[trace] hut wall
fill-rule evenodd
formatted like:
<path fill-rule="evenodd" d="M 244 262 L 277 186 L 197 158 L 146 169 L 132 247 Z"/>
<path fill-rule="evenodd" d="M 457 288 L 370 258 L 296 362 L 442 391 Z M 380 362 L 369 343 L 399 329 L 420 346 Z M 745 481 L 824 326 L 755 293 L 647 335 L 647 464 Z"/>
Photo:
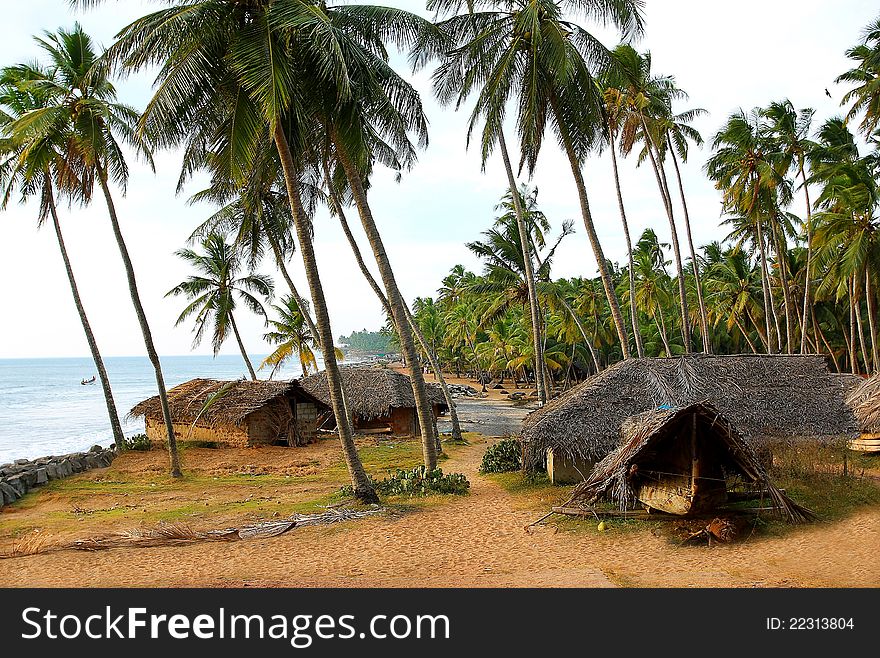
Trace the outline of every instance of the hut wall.
<path fill-rule="evenodd" d="M 392 415 L 386 415 L 367 420 L 361 417 L 356 418 L 354 424 L 354 429 L 366 431 L 369 430 L 379 430 L 391 427 L 393 433 L 393 419 Z"/>
<path fill-rule="evenodd" d="M 284 404 L 272 404 L 254 412 L 247 419 L 248 446 L 267 445 L 272 445 L 278 441 L 287 439 L 287 427 L 292 418 L 292 411 Z"/>
<path fill-rule="evenodd" d="M 210 427 L 196 425 L 195 427 L 185 424 L 174 423 L 175 436 L 179 440 L 215 442 L 235 447 L 246 447 L 249 443 L 249 438 L 246 429 L 240 427 L 225 425 Z M 147 418 L 145 422 L 146 428 L 146 434 L 153 444 L 162 445 L 166 442 L 167 435 L 165 425 L 160 419 Z"/>
<path fill-rule="evenodd" d="M 297 425 L 301 436 L 306 442 L 310 442 L 314 441 L 317 433 L 318 419 L 319 414 L 317 405 L 312 402 L 300 402 L 296 404 Z"/>
<path fill-rule="evenodd" d="M 413 408 L 393 408 L 391 418 L 392 433 L 396 436 L 416 436 L 420 433 L 418 428 L 417 415 Z"/>
<path fill-rule="evenodd" d="M 576 484 L 582 482 L 590 473 L 594 465 L 593 462 L 581 459 L 572 459 L 557 453 L 557 455 L 552 448 L 547 451 L 547 470 L 548 476 L 553 484 Z"/>

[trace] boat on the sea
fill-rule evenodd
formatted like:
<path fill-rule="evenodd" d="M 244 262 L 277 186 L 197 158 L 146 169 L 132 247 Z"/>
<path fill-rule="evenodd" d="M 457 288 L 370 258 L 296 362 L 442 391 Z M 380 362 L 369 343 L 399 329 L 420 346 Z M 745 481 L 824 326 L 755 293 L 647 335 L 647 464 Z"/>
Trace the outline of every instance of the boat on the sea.
<path fill-rule="evenodd" d="M 87 385 L 94 384 L 96 381 L 96 376 L 94 376 L 90 379 L 84 379 L 81 381 L 81 385 Z"/>

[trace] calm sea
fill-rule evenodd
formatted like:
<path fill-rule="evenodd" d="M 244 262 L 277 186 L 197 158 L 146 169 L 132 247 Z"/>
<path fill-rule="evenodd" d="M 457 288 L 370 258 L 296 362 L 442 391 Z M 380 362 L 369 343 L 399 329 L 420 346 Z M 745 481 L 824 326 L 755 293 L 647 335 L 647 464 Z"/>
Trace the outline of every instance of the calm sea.
<path fill-rule="evenodd" d="M 83 450 L 97 443 L 106 446 L 113 441 L 100 382 L 82 386 L 81 381 L 96 374 L 94 364 L 90 358 L 69 358 L 65 359 L 0 359 L 0 464 L 20 458 L 34 458 Z M 148 359 L 139 357 L 105 358 L 105 363 L 124 431 L 129 436 L 143 431 L 143 422 L 126 420 L 127 413 L 138 402 L 156 394 L 156 384 L 153 370 Z M 226 380 L 247 377 L 247 371 L 240 356 L 184 356 L 162 358 L 163 373 L 168 388 L 198 377 Z M 297 361 L 276 375 L 276 379 L 288 379 L 300 376 L 301 372 Z M 252 361 L 258 365 L 262 357 L 253 356 Z"/>

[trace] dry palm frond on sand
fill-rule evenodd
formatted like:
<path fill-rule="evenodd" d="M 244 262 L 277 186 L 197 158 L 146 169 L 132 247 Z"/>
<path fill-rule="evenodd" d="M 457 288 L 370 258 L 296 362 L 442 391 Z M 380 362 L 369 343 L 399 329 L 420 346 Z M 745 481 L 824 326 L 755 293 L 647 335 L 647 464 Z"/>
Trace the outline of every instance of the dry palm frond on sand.
<path fill-rule="evenodd" d="M 162 524 L 154 528 L 128 530 L 97 537 L 78 540 L 66 544 L 48 545 L 41 541 L 25 540 L 0 558 L 10 558 L 66 550 L 98 551 L 119 548 L 145 548 L 187 545 L 202 542 L 231 542 L 279 536 L 297 527 L 320 526 L 361 519 L 383 512 L 381 508 L 367 510 L 330 509 L 319 514 L 311 515 L 294 514 L 286 519 L 259 522 L 237 528 L 233 527 L 219 530 L 198 531 L 182 523 Z"/>

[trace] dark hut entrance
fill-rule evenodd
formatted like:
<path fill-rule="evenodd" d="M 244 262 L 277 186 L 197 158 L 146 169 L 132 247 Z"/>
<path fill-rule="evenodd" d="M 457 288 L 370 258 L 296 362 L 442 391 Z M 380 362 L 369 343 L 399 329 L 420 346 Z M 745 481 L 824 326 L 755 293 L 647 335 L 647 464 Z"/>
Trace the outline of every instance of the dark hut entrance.
<path fill-rule="evenodd" d="M 772 483 L 754 452 L 729 422 L 708 402 L 673 409 L 660 409 L 629 418 L 621 427 L 622 443 L 618 448 L 597 464 L 586 481 L 576 487 L 569 503 L 593 503 L 601 499 L 611 500 L 624 510 L 631 510 L 639 506 L 676 515 L 697 515 L 710 511 L 728 501 L 727 480 L 737 475 L 743 482 L 755 485 L 783 517 L 791 521 L 803 521 L 812 518 L 812 514 L 792 501 Z"/>
<path fill-rule="evenodd" d="M 725 442 L 716 435 L 719 430 L 715 420 L 693 408 L 689 413 L 676 414 L 655 431 L 651 443 L 629 467 L 638 500 L 649 508 L 677 515 L 698 514 L 727 503 L 726 473 L 723 465 L 730 462 L 729 451 Z M 624 424 L 623 433 L 638 434 L 640 423 L 646 420 L 637 416 Z M 633 426 L 628 430 L 629 422 Z"/>

